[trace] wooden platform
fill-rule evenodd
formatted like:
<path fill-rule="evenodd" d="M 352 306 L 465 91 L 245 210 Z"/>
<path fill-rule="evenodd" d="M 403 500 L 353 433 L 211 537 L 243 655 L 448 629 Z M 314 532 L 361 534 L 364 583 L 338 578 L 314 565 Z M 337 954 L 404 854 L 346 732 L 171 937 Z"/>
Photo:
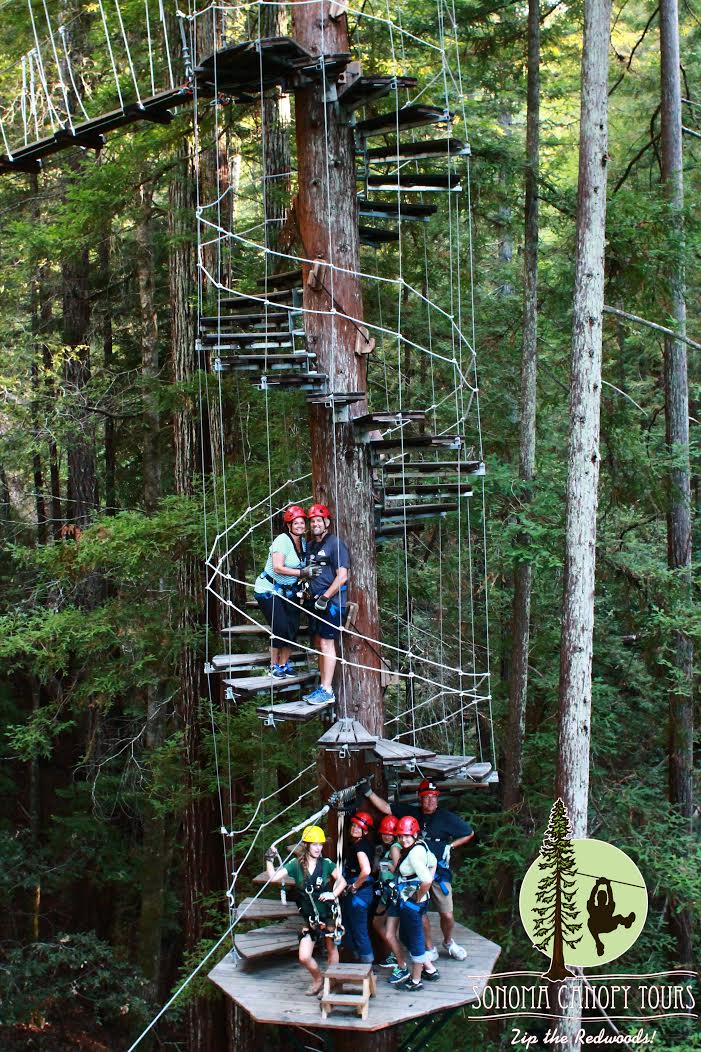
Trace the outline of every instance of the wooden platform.
<path fill-rule="evenodd" d="M 379 1030 L 426 1015 L 435 1015 L 443 1010 L 474 1002 L 484 989 L 500 952 L 500 946 L 457 923 L 454 938 L 469 951 L 465 962 L 453 961 L 441 950 L 437 965 L 441 974 L 440 980 L 412 994 L 393 989 L 385 980 L 387 975 L 377 975 L 377 996 L 372 999 L 367 1019 L 359 1019 L 350 1007 L 348 1012 L 334 1011 L 325 1020 L 321 1017 L 318 1000 L 304 996 L 309 977 L 295 959 L 274 960 L 271 956 L 259 964 L 235 963 L 229 954 L 209 972 L 209 978 L 260 1023 L 363 1031 Z M 441 947 L 441 936 L 437 914 L 430 914 L 434 945 Z"/>
<path fill-rule="evenodd" d="M 249 898 L 243 900 L 237 907 L 237 915 L 246 921 L 280 920 L 299 916 L 299 912 L 295 903 L 285 903 L 279 899 Z"/>
<path fill-rule="evenodd" d="M 255 676 L 224 679 L 224 684 L 232 689 L 233 693 L 237 695 L 251 695 L 262 692 L 266 692 L 272 689 L 276 691 L 283 692 L 306 685 L 317 677 L 317 672 L 309 671 L 283 679 L 279 679 L 270 675 L 266 676 Z"/>

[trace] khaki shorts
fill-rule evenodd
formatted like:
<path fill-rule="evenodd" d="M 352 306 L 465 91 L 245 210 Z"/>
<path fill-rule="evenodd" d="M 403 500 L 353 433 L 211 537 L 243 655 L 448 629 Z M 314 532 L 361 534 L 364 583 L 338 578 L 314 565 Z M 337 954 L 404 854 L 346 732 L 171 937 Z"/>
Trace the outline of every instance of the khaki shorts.
<path fill-rule="evenodd" d="M 449 914 L 453 913 L 453 907 L 452 886 L 447 884 L 448 889 L 447 894 L 443 892 L 438 884 L 434 881 L 430 889 L 430 900 L 434 903 L 439 914 Z"/>

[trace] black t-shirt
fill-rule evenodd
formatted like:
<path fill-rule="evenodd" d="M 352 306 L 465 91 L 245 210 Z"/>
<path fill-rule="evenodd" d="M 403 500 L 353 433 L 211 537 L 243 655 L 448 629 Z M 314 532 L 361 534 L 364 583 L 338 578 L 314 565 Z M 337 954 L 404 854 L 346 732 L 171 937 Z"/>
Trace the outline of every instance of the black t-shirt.
<path fill-rule="evenodd" d="M 436 811 L 429 815 L 425 815 L 418 806 L 406 806 L 392 811 L 398 817 L 412 816 L 418 820 L 421 826 L 421 836 L 438 861 L 442 859 L 444 850 L 448 843 L 469 835 L 474 832 L 473 827 L 469 823 L 453 812 L 439 807 Z"/>
<path fill-rule="evenodd" d="M 375 851 L 373 843 L 366 836 L 357 841 L 349 839 L 345 854 L 345 860 L 344 875 L 349 883 L 355 880 L 360 874 L 360 864 L 357 857 L 359 852 L 363 852 L 366 856 L 371 867 L 372 867 Z"/>
<path fill-rule="evenodd" d="M 321 541 L 312 540 L 308 546 L 308 564 L 322 567 L 322 573 L 318 576 L 310 579 L 309 585 L 312 595 L 318 596 L 325 592 L 335 579 L 339 567 L 350 568 L 350 559 L 346 544 L 330 533 Z M 345 591 L 341 591 L 337 596 L 333 597 L 340 605 L 345 605 Z"/>

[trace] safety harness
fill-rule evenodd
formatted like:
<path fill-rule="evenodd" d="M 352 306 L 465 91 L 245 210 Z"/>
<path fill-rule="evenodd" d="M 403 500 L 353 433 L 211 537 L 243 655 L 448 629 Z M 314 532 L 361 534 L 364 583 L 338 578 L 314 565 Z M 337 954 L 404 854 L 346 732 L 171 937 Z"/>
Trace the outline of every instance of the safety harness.
<path fill-rule="evenodd" d="M 396 871 L 399 875 L 396 885 L 397 902 L 401 908 L 408 908 L 417 912 L 421 912 L 421 904 L 410 901 L 411 897 L 423 881 L 414 873 L 407 876 L 400 874 L 400 867 L 417 845 L 423 847 L 427 855 L 427 866 L 429 857 L 435 857 L 423 839 L 417 839 L 412 846 L 402 851 Z"/>

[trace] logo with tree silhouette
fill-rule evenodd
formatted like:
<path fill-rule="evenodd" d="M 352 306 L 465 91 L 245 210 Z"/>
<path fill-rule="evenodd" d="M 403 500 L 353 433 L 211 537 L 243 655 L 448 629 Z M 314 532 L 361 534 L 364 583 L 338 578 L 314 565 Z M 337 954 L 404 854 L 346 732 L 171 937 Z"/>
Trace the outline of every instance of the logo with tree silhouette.
<path fill-rule="evenodd" d="M 647 914 L 647 891 L 643 877 L 635 864 L 623 851 L 605 842 L 592 839 L 573 839 L 567 809 L 559 798 L 553 806 L 538 858 L 533 863 L 525 876 L 520 895 L 520 911 L 523 925 L 536 948 L 550 958 L 550 966 L 542 976 L 557 983 L 573 975 L 572 966 L 589 967 L 607 963 L 621 956 L 634 944 L 643 928 Z"/>

